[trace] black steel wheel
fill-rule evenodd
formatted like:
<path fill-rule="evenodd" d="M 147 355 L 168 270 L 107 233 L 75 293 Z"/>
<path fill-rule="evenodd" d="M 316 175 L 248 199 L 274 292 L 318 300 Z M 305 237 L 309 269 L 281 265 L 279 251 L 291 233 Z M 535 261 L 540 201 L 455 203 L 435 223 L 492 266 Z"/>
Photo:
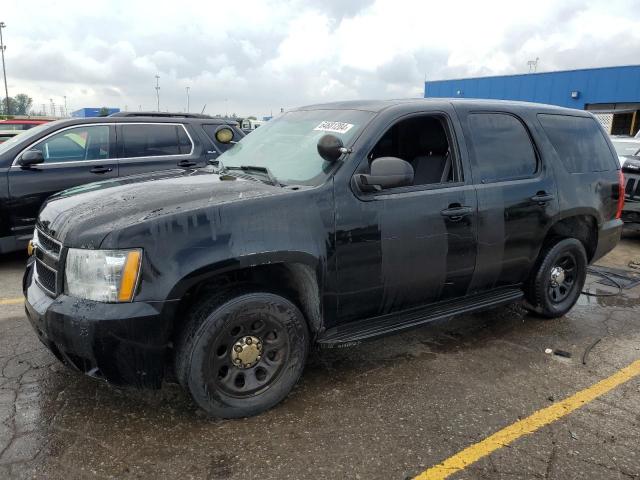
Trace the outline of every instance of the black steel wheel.
<path fill-rule="evenodd" d="M 548 295 L 551 302 L 558 304 L 564 301 L 571 293 L 576 280 L 577 266 L 577 261 L 573 252 L 567 251 L 556 260 L 551 268 L 548 289 Z"/>
<path fill-rule="evenodd" d="M 287 363 L 290 349 L 289 335 L 282 324 L 267 313 L 256 311 L 249 315 L 235 316 L 229 319 L 209 352 L 209 369 L 217 374 L 209 380 L 209 388 L 217 389 L 237 398 L 250 397 L 276 381 Z"/>
<path fill-rule="evenodd" d="M 571 309 L 578 299 L 582 290 L 586 278 L 587 258 L 583 244 L 577 239 L 570 238 L 560 240 L 546 247 L 542 252 L 525 288 L 525 294 L 529 309 L 547 318 L 556 318 L 564 315 Z"/>
<path fill-rule="evenodd" d="M 257 414 L 273 406 L 285 398 L 297 381 L 303 369 L 308 350 L 309 337 L 306 322 L 298 308 L 287 299 L 273 293 L 259 292 L 246 293 L 228 292 L 203 301 L 191 314 L 187 325 L 176 342 L 176 371 L 179 381 L 191 394 L 195 402 L 212 416 L 224 418 L 246 417 Z"/>

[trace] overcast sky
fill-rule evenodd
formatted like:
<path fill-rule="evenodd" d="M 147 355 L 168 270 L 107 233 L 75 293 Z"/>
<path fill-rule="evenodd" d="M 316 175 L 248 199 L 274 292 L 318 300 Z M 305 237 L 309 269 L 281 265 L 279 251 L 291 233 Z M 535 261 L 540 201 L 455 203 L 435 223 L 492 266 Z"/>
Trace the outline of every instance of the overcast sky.
<path fill-rule="evenodd" d="M 161 110 L 186 110 L 186 86 L 191 87 L 191 111 L 201 111 L 206 103 L 206 114 L 229 113 L 264 115 L 304 104 L 344 99 L 422 97 L 424 80 L 528 72 L 527 61 L 539 57 L 539 71 L 640 63 L 640 7 L 637 0 L 473 1 L 392 0 L 200 1 L 23 1 L 1 0 L 0 19 L 8 25 L 4 30 L 9 94 L 26 93 L 33 97 L 36 108 L 52 99 L 59 106 L 66 94 L 69 110 L 87 106 L 114 106 L 131 110 L 156 108 L 155 75 L 159 73 Z"/>

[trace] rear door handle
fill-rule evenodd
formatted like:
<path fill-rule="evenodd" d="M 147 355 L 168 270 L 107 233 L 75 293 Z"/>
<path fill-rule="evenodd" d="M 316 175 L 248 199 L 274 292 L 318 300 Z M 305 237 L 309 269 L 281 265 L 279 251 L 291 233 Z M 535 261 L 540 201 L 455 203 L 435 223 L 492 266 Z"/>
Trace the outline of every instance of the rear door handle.
<path fill-rule="evenodd" d="M 95 166 L 97 167 L 93 167 L 90 171 L 92 173 L 98 174 L 102 174 L 110 172 L 114 169 L 102 166 Z"/>
<path fill-rule="evenodd" d="M 182 160 L 177 163 L 177 165 L 180 167 L 192 167 L 196 166 L 196 162 L 195 162 L 188 160 Z"/>
<path fill-rule="evenodd" d="M 548 202 L 549 202 L 554 199 L 554 195 L 545 193 L 543 192 L 544 193 L 539 193 L 531 197 L 530 196 L 530 200 L 539 204 L 539 205 L 543 205 Z"/>
<path fill-rule="evenodd" d="M 453 221 L 456 221 L 472 213 L 473 211 L 472 207 L 466 206 L 456 206 L 450 207 L 445 209 L 441 211 L 441 215 Z"/>

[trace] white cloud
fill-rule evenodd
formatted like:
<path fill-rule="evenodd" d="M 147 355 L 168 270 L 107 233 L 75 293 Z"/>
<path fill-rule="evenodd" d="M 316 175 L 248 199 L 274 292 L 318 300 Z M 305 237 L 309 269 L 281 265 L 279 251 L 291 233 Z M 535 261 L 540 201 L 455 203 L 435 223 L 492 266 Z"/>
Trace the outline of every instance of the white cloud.
<path fill-rule="evenodd" d="M 155 74 L 160 73 L 162 109 L 184 110 L 186 102 L 185 86 L 191 86 L 191 109 L 200 111 L 206 103 L 208 113 L 232 112 L 261 115 L 302 104 L 344 99 L 420 96 L 425 76 L 432 79 L 479 75 L 525 72 L 527 60 L 539 57 L 541 70 L 638 63 L 640 47 L 640 11 L 635 0 L 583 0 L 523 2 L 500 0 L 446 2 L 395 0 L 326 0 L 321 3 L 311 0 L 250 0 L 237 4 L 214 1 L 179 2 L 66 0 L 56 2 L 32 1 L 27 9 L 13 1 L 2 5 L 2 20 L 6 22 L 5 39 L 10 94 L 29 93 L 37 106 L 52 99 L 59 105 L 65 95 L 71 108 L 104 105 L 148 109 L 155 108 Z"/>

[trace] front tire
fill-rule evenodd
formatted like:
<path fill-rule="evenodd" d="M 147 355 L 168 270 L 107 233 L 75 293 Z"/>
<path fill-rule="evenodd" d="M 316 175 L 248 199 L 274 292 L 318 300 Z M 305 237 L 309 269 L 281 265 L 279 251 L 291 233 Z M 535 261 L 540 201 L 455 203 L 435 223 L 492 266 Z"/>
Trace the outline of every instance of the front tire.
<path fill-rule="evenodd" d="M 308 354 L 309 336 L 306 322 L 300 310 L 289 300 L 273 293 L 257 292 L 249 293 L 218 295 L 205 301 L 191 313 L 188 323 L 178 339 L 176 347 L 176 372 L 181 385 L 189 391 L 196 404 L 212 416 L 222 418 L 236 418 L 256 415 L 274 406 L 286 397 L 300 377 Z"/>
<path fill-rule="evenodd" d="M 525 293 L 529 309 L 546 318 L 555 318 L 563 316 L 574 306 L 580 295 L 585 282 L 588 262 L 584 246 L 578 239 L 568 238 L 551 245 L 542 251 L 536 266 L 530 277 Z"/>

